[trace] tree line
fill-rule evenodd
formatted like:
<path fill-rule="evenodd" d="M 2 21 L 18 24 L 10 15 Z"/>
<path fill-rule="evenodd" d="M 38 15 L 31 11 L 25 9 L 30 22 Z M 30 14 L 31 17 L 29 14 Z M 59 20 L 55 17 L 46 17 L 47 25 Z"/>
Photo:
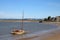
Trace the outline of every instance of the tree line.
<path fill-rule="evenodd" d="M 58 19 L 55 17 L 47 16 L 49 17 L 42 19 L 44 20 L 39 20 L 39 22 L 46 21 L 50 22 L 54 22 Z"/>

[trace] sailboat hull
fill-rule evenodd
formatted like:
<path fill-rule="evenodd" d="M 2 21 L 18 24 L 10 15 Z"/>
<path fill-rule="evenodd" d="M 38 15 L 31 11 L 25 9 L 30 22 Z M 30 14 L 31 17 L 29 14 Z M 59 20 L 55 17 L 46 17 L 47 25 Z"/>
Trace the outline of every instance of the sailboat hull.
<path fill-rule="evenodd" d="M 14 31 L 10 33 L 13 34 L 19 34 L 19 35 L 27 33 L 23 30 L 17 30 L 19 31 Z"/>

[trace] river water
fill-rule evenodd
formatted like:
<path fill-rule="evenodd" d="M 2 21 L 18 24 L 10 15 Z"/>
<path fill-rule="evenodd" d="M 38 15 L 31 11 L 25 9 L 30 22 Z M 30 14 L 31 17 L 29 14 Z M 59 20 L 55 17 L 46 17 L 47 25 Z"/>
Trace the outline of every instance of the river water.
<path fill-rule="evenodd" d="M 20 29 L 22 24 L 21 22 L 0 22 L 0 40 L 15 40 L 19 38 L 27 37 L 31 37 L 36 35 L 37 34 L 43 33 L 48 31 L 46 30 L 49 30 L 57 28 L 57 26 L 53 24 L 47 24 L 35 22 L 24 22 L 23 25 L 24 25 L 23 28 L 25 31 L 28 31 L 28 33 L 23 35 L 11 35 L 10 32 L 14 29 Z"/>

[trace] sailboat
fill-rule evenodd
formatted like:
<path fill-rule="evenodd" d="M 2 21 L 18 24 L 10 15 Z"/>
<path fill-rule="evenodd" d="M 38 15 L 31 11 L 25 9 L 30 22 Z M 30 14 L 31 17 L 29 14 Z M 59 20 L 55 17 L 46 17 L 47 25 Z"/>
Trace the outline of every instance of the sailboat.
<path fill-rule="evenodd" d="M 23 20 L 24 16 L 24 12 L 23 10 L 22 21 L 22 25 L 20 30 L 16 29 L 15 29 L 10 33 L 13 34 L 17 34 L 15 35 L 21 34 L 19 35 L 26 33 L 24 29 L 23 28 Z"/>

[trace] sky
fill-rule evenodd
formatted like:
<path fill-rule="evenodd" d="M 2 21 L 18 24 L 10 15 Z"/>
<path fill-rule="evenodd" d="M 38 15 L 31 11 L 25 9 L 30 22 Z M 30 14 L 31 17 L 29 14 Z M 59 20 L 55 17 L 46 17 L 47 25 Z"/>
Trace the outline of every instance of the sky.
<path fill-rule="evenodd" d="M 18 19 L 22 18 L 22 15 L 24 9 L 24 18 L 37 18 L 35 19 L 40 18 L 45 18 L 49 16 L 55 17 L 56 16 L 60 16 L 60 0 L 0 0 L 0 18 L 4 18 L 8 19 L 12 18 L 10 19 Z"/>

